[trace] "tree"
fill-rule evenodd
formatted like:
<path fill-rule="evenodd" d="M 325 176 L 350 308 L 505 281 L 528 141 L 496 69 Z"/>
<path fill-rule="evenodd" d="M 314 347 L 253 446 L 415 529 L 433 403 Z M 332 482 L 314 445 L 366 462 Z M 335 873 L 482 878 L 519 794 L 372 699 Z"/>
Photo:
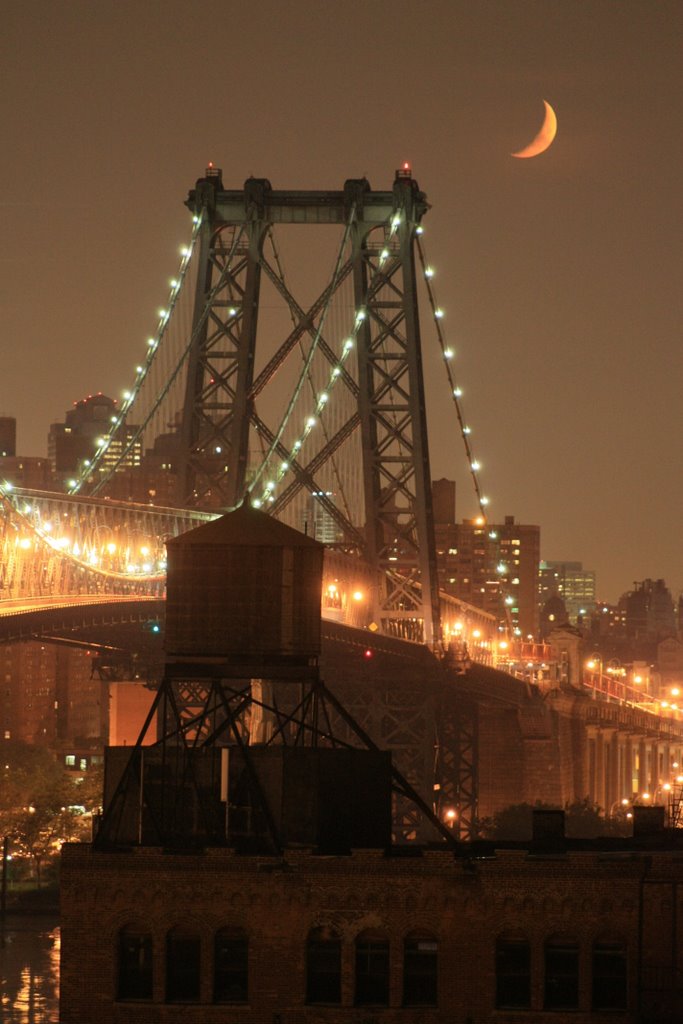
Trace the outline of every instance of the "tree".
<path fill-rule="evenodd" d="M 85 819 L 75 807 L 83 804 L 79 797 L 77 778 L 60 766 L 48 750 L 15 741 L 6 741 L 0 747 L 0 835 L 9 837 L 14 853 L 29 858 L 36 880 L 40 886 L 42 869 L 45 859 L 57 853 L 63 842 L 81 837 L 84 833 Z"/>
<path fill-rule="evenodd" d="M 509 806 L 499 811 L 487 822 L 486 837 L 496 839 L 518 841 L 526 841 L 532 839 L 533 829 L 533 811 L 537 809 L 551 809 L 551 805 L 537 800 L 534 804 L 523 802 Z"/>
<path fill-rule="evenodd" d="M 568 838 L 590 838 L 624 834 L 623 825 L 605 817 L 602 808 L 587 797 L 565 804 L 565 833 Z M 484 835 L 488 838 L 518 841 L 528 841 L 533 837 L 533 810 L 545 810 L 556 809 L 552 805 L 537 801 L 533 804 L 525 802 L 508 806 L 486 821 Z"/>

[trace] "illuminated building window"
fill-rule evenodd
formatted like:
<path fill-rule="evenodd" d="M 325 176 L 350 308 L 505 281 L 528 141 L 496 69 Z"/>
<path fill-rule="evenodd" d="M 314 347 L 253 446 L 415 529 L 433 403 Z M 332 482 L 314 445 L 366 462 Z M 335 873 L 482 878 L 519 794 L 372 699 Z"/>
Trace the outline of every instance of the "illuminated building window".
<path fill-rule="evenodd" d="M 545 972 L 544 981 L 544 1009 L 569 1010 L 578 1009 L 579 999 L 579 953 L 578 944 L 574 940 L 554 937 L 546 941 L 544 955 Z"/>
<path fill-rule="evenodd" d="M 306 1003 L 311 1004 L 339 1004 L 341 1000 L 341 940 L 337 934 L 328 928 L 316 928 L 309 933 L 306 950 Z"/>
<path fill-rule="evenodd" d="M 118 1000 L 146 1000 L 152 998 L 153 975 L 152 970 L 152 936 L 132 926 L 123 928 L 119 933 L 118 951 L 117 996 Z"/>
<path fill-rule="evenodd" d="M 191 1002 L 200 1000 L 200 937 L 194 933 L 178 927 L 168 933 L 166 943 L 166 1002 Z"/>
<path fill-rule="evenodd" d="M 438 944 L 432 936 L 414 934 L 407 937 L 404 942 L 403 975 L 403 1006 L 437 1006 Z"/>
<path fill-rule="evenodd" d="M 246 1003 L 248 999 L 248 938 L 242 930 L 225 928 L 218 931 L 214 939 L 214 962 L 213 1001 L 221 1003 Z"/>
<path fill-rule="evenodd" d="M 512 934 L 499 936 L 496 943 L 496 1007 L 500 1009 L 520 1009 L 531 1008 L 531 967 L 530 944 L 525 936 Z"/>
<path fill-rule="evenodd" d="M 626 947 L 622 942 L 602 942 L 594 943 L 592 954 L 592 1010 L 627 1010 L 627 964 Z"/>
<path fill-rule="evenodd" d="M 366 1005 L 388 1006 L 389 997 L 389 941 L 384 935 L 368 931 L 362 933 L 357 937 L 355 947 L 355 1005 L 361 1006 Z"/>

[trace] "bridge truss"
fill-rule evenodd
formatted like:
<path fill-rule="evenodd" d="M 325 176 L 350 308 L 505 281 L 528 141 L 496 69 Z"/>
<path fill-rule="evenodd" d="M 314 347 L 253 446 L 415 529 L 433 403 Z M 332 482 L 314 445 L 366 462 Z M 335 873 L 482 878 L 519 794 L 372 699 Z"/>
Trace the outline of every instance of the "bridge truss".
<path fill-rule="evenodd" d="M 277 191 L 264 179 L 249 179 L 242 190 L 224 190 L 220 170 L 209 167 L 186 201 L 193 214 L 194 233 L 171 294 L 133 388 L 72 489 L 80 493 L 104 494 L 136 443 L 150 453 L 158 449 L 161 438 L 177 481 L 177 504 L 189 507 L 227 509 L 246 498 L 293 525 L 363 557 L 374 573 L 373 602 L 375 623 L 381 631 L 438 646 L 441 639 L 416 271 L 417 242 L 428 203 L 407 168 L 398 172 L 391 191 L 373 191 L 365 179 L 347 181 L 340 191 Z M 286 271 L 287 245 L 294 254 L 293 272 Z M 164 371 L 155 378 L 153 369 L 164 358 Z"/>

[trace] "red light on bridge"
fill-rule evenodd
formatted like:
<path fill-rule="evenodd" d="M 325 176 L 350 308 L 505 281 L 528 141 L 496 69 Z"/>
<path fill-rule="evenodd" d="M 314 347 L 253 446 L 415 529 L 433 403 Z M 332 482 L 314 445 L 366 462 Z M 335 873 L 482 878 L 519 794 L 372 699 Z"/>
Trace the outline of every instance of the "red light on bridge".
<path fill-rule="evenodd" d="M 364 654 L 364 658 L 369 659 L 373 658 L 373 651 L 370 649 L 365 649 Z"/>

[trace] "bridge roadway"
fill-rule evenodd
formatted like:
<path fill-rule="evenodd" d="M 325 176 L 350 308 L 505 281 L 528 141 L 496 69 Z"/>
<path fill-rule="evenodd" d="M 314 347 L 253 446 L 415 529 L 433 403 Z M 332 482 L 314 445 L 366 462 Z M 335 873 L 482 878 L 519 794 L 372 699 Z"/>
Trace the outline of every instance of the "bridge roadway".
<path fill-rule="evenodd" d="M 464 673 L 435 657 L 425 645 L 378 634 L 323 618 L 320 669 L 323 680 L 378 745 L 391 750 L 401 771 L 444 812 L 464 806 L 467 785 L 473 789 L 467 814 L 484 818 L 513 803 L 541 801 L 560 806 L 587 796 L 608 811 L 638 793 L 656 794 L 671 779 L 674 762 L 683 765 L 683 722 L 626 702 L 603 698 L 585 685 L 533 684 L 475 662 Z M 43 598 L 3 603 L 0 609 L 0 643 L 41 638 L 95 644 L 122 652 L 141 652 L 137 667 L 141 674 L 158 679 L 163 671 L 163 630 L 165 602 L 159 598 L 82 596 L 62 599 Z M 159 633 L 143 627 L 159 623 Z"/>
<path fill-rule="evenodd" d="M 158 598 L 146 598 L 135 595 L 106 595 L 86 594 L 82 595 L 39 597 L 27 599 L 3 600 L 0 604 L 0 643 L 9 643 L 56 636 L 62 634 L 67 640 L 69 634 L 91 633 L 104 626 L 110 629 L 130 623 L 141 624 L 156 620 L 164 614 L 165 600 Z"/>

